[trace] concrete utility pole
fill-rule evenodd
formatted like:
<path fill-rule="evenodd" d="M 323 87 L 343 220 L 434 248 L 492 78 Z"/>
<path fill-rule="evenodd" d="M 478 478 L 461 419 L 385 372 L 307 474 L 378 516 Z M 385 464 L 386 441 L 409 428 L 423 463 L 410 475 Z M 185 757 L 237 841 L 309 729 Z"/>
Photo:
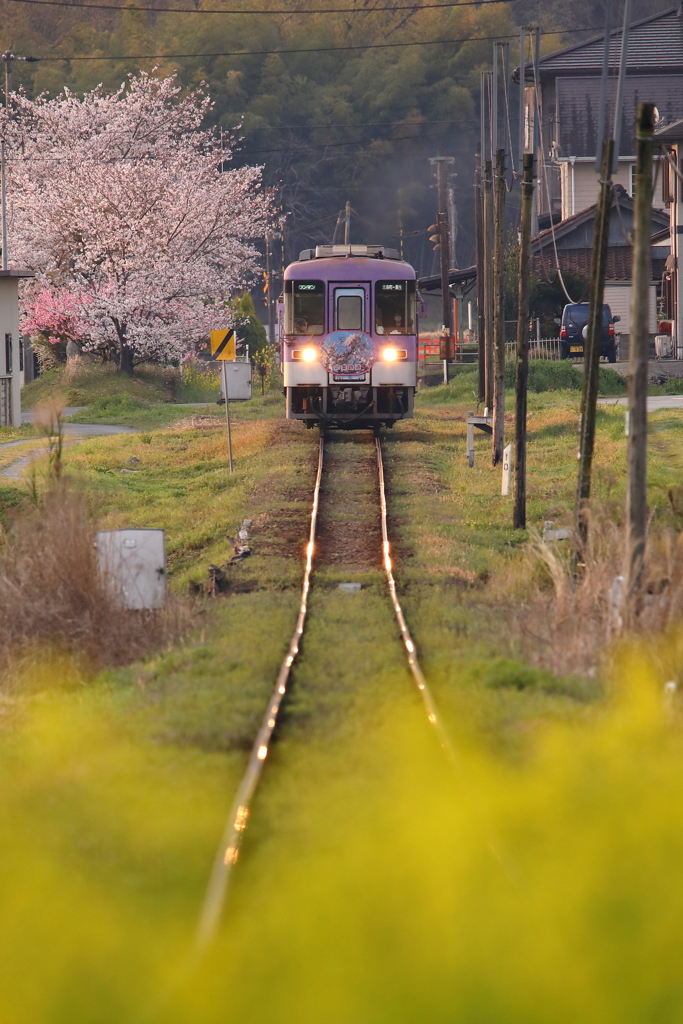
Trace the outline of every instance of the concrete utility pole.
<path fill-rule="evenodd" d="M 476 151 L 475 158 L 474 196 L 475 204 L 475 229 L 477 300 L 477 333 L 478 355 L 478 403 L 485 402 L 486 394 L 486 374 L 485 321 L 484 278 L 483 225 L 483 199 L 482 192 L 480 151 Z"/>
<path fill-rule="evenodd" d="M 533 95 L 533 117 L 532 150 L 536 163 L 536 177 L 540 179 L 542 171 L 542 163 L 546 158 L 541 149 L 541 131 L 540 78 L 540 28 L 537 24 L 533 29 L 533 42 L 534 46 L 533 69 L 534 80 Z M 535 195 L 534 207 L 532 213 L 532 235 L 536 236 L 538 232 L 538 209 L 540 198 L 540 189 Z"/>
<path fill-rule="evenodd" d="M 345 205 L 344 235 L 344 244 L 349 246 L 350 242 L 351 211 L 351 205 L 348 200 Z"/>
<path fill-rule="evenodd" d="M 513 527 L 522 529 L 526 527 L 526 457 L 527 435 L 527 404 L 529 337 L 530 255 L 531 221 L 534 191 L 533 169 L 534 165 L 533 154 L 523 154 L 521 226 L 519 269 L 517 337 L 515 386 L 516 392 L 515 419 L 515 453 Z"/>
<path fill-rule="evenodd" d="M 456 246 L 457 234 L 457 214 L 455 200 L 455 190 L 452 180 L 447 189 L 449 221 L 449 263 L 451 268 L 457 268 Z"/>
<path fill-rule="evenodd" d="M 603 144 L 602 165 L 599 195 L 594 225 L 594 238 L 589 295 L 589 308 L 586 343 L 584 347 L 584 375 L 581 407 L 579 461 L 576 507 L 576 523 L 580 549 L 585 545 L 588 533 L 588 503 L 590 499 L 593 452 L 594 448 L 600 353 L 603 327 L 603 303 L 612 190 L 611 170 L 614 144 L 613 139 L 606 139 Z M 582 551 L 574 552 L 574 566 L 576 570 Z"/>
<path fill-rule="evenodd" d="M 640 103 L 637 110 L 636 131 L 636 164 L 631 316 L 629 355 L 629 432 L 627 444 L 626 573 L 629 595 L 641 586 L 646 540 L 647 508 L 646 482 L 647 478 L 647 394 L 649 294 L 651 276 L 651 229 L 653 142 L 655 107 L 652 103 Z"/>
<path fill-rule="evenodd" d="M 520 76 L 520 85 L 518 111 L 518 168 L 521 174 L 523 171 L 523 161 L 525 150 L 526 135 L 525 130 L 525 80 L 526 58 L 526 32 L 524 27 L 520 27 L 520 54 L 519 58 Z"/>
<path fill-rule="evenodd" d="M 493 405 L 493 278 L 492 255 L 493 213 L 492 178 L 492 163 L 487 159 L 484 163 L 483 192 L 483 242 L 484 276 L 484 328 L 485 348 L 486 386 L 485 405 L 491 412 Z"/>
<path fill-rule="evenodd" d="M 450 157 L 439 156 L 430 159 L 430 163 L 436 164 L 437 179 L 438 211 L 437 221 L 439 232 L 439 247 L 440 269 L 442 300 L 442 337 L 446 337 L 446 352 L 442 354 L 444 370 L 444 382 L 448 383 L 448 358 L 452 355 L 453 341 L 453 330 L 452 307 L 449 290 L 449 253 L 450 255 L 448 200 L 448 167 L 454 163 L 454 158 Z"/>
<path fill-rule="evenodd" d="M 493 286 L 494 352 L 494 378 L 492 450 L 492 461 L 494 466 L 502 461 L 504 445 L 504 406 L 505 402 L 504 387 L 505 353 L 504 290 L 504 222 L 506 189 L 505 170 L 505 149 L 497 148 L 496 155 L 494 217 Z"/>
<path fill-rule="evenodd" d="M 619 72 L 615 105 L 614 136 L 614 147 L 612 169 L 613 174 L 617 173 L 620 148 L 621 130 L 621 124 L 623 109 L 629 38 L 631 19 L 631 10 L 632 0 L 625 0 L 622 33 Z"/>

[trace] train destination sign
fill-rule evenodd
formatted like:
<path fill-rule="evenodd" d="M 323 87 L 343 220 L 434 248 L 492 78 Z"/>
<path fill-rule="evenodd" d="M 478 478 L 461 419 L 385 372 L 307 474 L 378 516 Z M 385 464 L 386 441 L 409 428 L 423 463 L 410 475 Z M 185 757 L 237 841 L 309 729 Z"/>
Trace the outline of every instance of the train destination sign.
<path fill-rule="evenodd" d="M 210 333 L 210 341 L 212 358 L 219 360 L 236 360 L 236 354 L 235 334 L 234 329 L 212 330 Z"/>

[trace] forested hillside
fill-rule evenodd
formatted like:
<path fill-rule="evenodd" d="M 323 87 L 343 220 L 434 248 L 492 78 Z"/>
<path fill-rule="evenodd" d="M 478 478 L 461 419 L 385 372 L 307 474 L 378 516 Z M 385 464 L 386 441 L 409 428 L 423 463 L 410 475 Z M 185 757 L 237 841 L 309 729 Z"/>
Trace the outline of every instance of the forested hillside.
<path fill-rule="evenodd" d="M 151 14 L 129 9 L 105 11 L 78 5 L 61 7 L 2 0 L 2 47 L 11 46 L 16 54 L 42 58 L 35 64 L 14 63 L 15 85 L 22 83 L 30 94 L 60 92 L 65 86 L 80 93 L 100 83 L 115 88 L 129 72 L 158 66 L 164 75 L 175 70 L 186 88 L 205 80 L 216 103 L 211 117 L 226 131 L 226 146 L 237 144 L 237 163 L 264 163 L 266 182 L 277 187 L 285 219 L 285 257 L 290 261 L 303 246 L 332 240 L 339 210 L 348 199 L 353 206 L 351 239 L 397 245 L 403 231 L 405 254 L 424 274 L 436 269 L 425 229 L 433 219 L 435 200 L 429 157 L 440 153 L 455 156 L 455 195 L 458 215 L 457 260 L 462 267 L 472 261 L 472 181 L 474 145 L 478 129 L 479 72 L 491 63 L 491 38 L 516 33 L 519 20 L 542 18 L 544 51 L 577 39 L 577 29 L 599 28 L 604 14 L 586 0 L 503 3 L 405 10 L 405 0 L 314 0 L 203 0 L 196 9 L 285 9 L 288 13 L 266 15 L 190 13 Z M 639 15 L 665 5 L 656 0 L 636 0 Z M 305 10 L 354 6 L 353 12 L 305 14 Z M 511 109 L 513 127 L 518 93 L 513 85 Z M 191 0 L 173 0 L 168 6 L 193 7 Z M 550 34 L 555 26 L 570 34 Z M 512 60 L 516 63 L 516 43 L 513 37 Z"/>

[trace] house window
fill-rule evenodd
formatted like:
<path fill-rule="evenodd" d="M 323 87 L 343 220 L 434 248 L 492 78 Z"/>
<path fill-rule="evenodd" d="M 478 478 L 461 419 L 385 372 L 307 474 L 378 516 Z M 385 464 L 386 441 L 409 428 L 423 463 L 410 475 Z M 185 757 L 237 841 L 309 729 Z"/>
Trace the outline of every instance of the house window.
<path fill-rule="evenodd" d="M 653 160 L 653 203 L 656 204 L 655 182 L 660 169 L 664 172 L 668 165 L 666 161 L 662 159 L 662 168 L 659 168 L 659 164 L 660 158 L 655 156 Z M 629 185 L 628 192 L 631 197 L 635 199 L 636 185 L 636 179 L 637 169 L 636 164 L 629 165 Z M 663 202 L 667 201 L 663 194 Z"/>

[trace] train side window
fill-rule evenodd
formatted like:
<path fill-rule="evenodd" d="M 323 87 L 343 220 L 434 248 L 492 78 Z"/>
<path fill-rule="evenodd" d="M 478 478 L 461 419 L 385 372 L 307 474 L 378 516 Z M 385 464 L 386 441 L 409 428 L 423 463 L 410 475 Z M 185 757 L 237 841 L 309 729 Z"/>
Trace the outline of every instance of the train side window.
<path fill-rule="evenodd" d="M 375 289 L 375 320 L 376 334 L 415 335 L 416 303 L 416 281 L 393 281 L 377 281 Z"/>
<path fill-rule="evenodd" d="M 323 281 L 295 281 L 285 281 L 284 296 L 284 321 L 286 334 L 303 335 L 323 335 L 324 329 L 325 286 Z"/>
<path fill-rule="evenodd" d="M 335 289 L 336 325 L 336 330 L 364 330 L 363 302 L 364 296 L 364 289 L 347 289 Z"/>

